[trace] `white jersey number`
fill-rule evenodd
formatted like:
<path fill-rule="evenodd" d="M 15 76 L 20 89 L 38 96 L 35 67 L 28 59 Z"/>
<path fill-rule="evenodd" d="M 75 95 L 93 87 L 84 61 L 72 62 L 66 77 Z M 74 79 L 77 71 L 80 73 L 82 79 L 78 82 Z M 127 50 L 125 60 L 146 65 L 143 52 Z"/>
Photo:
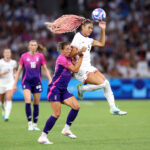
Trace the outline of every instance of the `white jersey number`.
<path fill-rule="evenodd" d="M 31 62 L 30 65 L 31 63 L 31 68 L 36 68 L 36 62 Z"/>

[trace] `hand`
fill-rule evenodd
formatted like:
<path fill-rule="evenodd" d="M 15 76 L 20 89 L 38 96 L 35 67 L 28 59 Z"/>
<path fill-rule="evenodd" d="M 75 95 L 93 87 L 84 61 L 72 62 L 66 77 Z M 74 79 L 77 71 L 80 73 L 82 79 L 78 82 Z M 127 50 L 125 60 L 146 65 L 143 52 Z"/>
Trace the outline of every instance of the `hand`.
<path fill-rule="evenodd" d="M 99 27 L 102 29 L 106 29 L 106 22 L 102 21 L 100 22 L 99 23 Z"/>
<path fill-rule="evenodd" d="M 52 81 L 50 80 L 49 79 L 48 85 L 50 85 Z"/>
<path fill-rule="evenodd" d="M 13 92 L 15 93 L 17 91 L 17 87 L 15 83 L 13 87 Z"/>
<path fill-rule="evenodd" d="M 83 46 L 81 49 L 82 52 L 85 52 L 87 48 L 88 47 Z"/>
<path fill-rule="evenodd" d="M 73 65 L 74 65 L 78 62 L 77 61 L 76 57 L 72 57 L 72 61 L 71 59 Z"/>

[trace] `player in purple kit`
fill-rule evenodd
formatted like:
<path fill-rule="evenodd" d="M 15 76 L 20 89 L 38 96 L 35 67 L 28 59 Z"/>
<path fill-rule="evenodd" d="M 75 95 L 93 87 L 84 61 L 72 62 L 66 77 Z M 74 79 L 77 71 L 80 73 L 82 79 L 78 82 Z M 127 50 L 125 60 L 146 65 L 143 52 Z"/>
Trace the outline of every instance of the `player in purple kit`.
<path fill-rule="evenodd" d="M 51 81 L 51 77 L 48 70 L 46 65 L 46 61 L 42 53 L 41 52 L 45 50 L 45 48 L 38 44 L 36 41 L 33 40 L 29 42 L 29 52 L 27 52 L 22 55 L 19 63 L 19 67 L 16 76 L 14 86 L 14 90 L 18 89 L 16 85 L 20 75 L 21 71 L 23 70 L 22 80 L 22 84 L 23 92 L 25 100 L 26 106 L 25 104 L 25 109 L 28 122 L 28 129 L 29 131 L 34 130 L 41 130 L 37 127 L 37 123 L 39 114 L 39 103 L 42 90 L 41 72 L 41 68 L 42 66 L 44 70 L 50 83 Z M 33 122 L 32 124 L 31 105 L 31 92 L 33 95 L 33 109 L 34 107 L 33 114 Z"/>
<path fill-rule="evenodd" d="M 72 94 L 67 91 L 67 87 L 69 82 L 70 81 L 72 76 L 72 72 L 78 72 L 79 69 L 82 61 L 82 55 L 80 55 L 79 60 L 76 64 L 72 64 L 71 60 L 69 57 L 71 52 L 71 48 L 69 44 L 66 42 L 60 42 L 58 45 L 58 49 L 61 53 L 58 57 L 56 61 L 56 67 L 55 74 L 53 78 L 51 83 L 48 88 L 48 92 L 47 97 L 51 105 L 53 112 L 53 113 L 49 118 L 46 123 L 42 133 L 38 140 L 39 143 L 44 144 L 54 144 L 48 140 L 47 135 L 54 125 L 56 121 L 60 115 L 61 111 L 61 104 L 64 104 L 72 108 L 67 118 L 66 124 L 63 130 L 62 129 L 62 134 L 70 137 L 71 138 L 76 138 L 76 136 L 70 131 L 70 127 L 75 119 L 77 115 L 80 108 L 80 106 L 77 100 Z M 82 47 L 82 51 L 86 50 L 86 48 L 84 47 Z"/>

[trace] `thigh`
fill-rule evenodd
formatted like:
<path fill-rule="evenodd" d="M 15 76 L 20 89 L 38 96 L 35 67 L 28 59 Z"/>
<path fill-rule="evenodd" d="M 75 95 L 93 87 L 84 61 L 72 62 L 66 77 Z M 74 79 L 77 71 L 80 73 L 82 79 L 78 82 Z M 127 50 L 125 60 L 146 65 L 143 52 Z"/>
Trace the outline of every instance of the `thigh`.
<path fill-rule="evenodd" d="M 93 84 L 98 85 L 104 83 L 105 79 L 105 78 L 101 73 L 101 75 L 97 73 L 98 71 L 94 72 L 91 72 L 89 73 L 87 78 L 85 82 L 89 84 Z"/>
<path fill-rule="evenodd" d="M 100 72 L 97 70 L 95 73 L 96 76 L 104 80 L 105 82 L 106 79 L 104 75 Z"/>
<path fill-rule="evenodd" d="M 58 102 L 50 101 L 51 106 L 53 111 L 53 115 L 56 117 L 58 117 L 60 115 L 61 111 L 61 102 Z"/>
<path fill-rule="evenodd" d="M 7 91 L 6 92 L 6 100 L 12 100 L 13 94 L 14 93 L 13 90 L 9 90 Z"/>
<path fill-rule="evenodd" d="M 64 100 L 63 103 L 64 104 L 74 109 L 79 109 L 80 107 L 80 105 L 76 98 L 73 96 L 69 98 Z"/>
<path fill-rule="evenodd" d="M 34 93 L 33 96 L 33 104 L 39 104 L 41 95 L 41 93 Z"/>
<path fill-rule="evenodd" d="M 26 103 L 31 103 L 31 91 L 28 89 L 27 89 L 23 90 L 23 91 L 25 102 Z"/>

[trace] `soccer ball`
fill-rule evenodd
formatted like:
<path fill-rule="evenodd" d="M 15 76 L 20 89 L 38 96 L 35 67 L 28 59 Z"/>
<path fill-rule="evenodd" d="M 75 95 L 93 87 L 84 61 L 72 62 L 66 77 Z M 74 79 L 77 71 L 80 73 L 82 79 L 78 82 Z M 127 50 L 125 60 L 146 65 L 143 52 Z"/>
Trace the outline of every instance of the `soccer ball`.
<path fill-rule="evenodd" d="M 104 21 L 105 21 L 106 17 L 106 13 L 103 9 L 99 8 L 97 8 L 93 10 L 92 15 L 92 19 L 97 22 Z"/>

